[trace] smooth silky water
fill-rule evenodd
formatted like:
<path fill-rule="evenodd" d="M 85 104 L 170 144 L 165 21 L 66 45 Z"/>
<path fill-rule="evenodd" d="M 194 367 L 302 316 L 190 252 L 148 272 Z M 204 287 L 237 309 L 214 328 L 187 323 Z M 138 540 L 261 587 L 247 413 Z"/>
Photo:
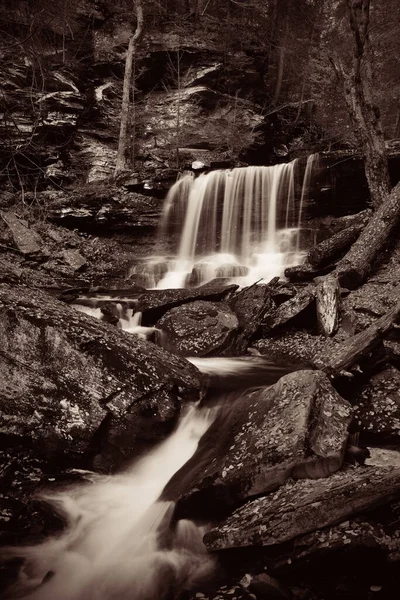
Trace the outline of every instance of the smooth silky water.
<path fill-rule="evenodd" d="M 202 542 L 205 529 L 189 521 L 180 521 L 175 528 L 169 528 L 175 503 L 158 501 L 164 487 L 173 475 L 195 452 L 199 440 L 214 419 L 216 409 L 191 406 L 186 410 L 176 429 L 169 438 L 123 473 L 111 476 L 93 475 L 93 482 L 71 487 L 61 492 L 43 497 L 67 522 L 64 532 L 37 546 L 2 549 L 3 558 L 20 557 L 26 559 L 17 582 L 7 593 L 6 598 L 23 598 L 35 600 L 155 600 L 177 596 L 179 592 L 191 586 L 198 580 L 211 573 L 214 567 L 212 559 L 208 557 Z"/>

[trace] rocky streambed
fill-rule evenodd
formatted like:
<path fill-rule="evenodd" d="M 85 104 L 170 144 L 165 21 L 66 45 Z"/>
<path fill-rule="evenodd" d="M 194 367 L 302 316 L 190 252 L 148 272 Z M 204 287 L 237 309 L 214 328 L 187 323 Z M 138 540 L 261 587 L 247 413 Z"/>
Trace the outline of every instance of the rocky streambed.
<path fill-rule="evenodd" d="M 170 434 L 186 406 L 195 401 L 221 406 L 219 415 L 201 440 L 197 451 L 167 485 L 162 498 L 176 502 L 175 517 L 212 522 L 203 543 L 217 560 L 221 568 L 211 582 L 198 583 L 193 598 L 395 598 L 398 585 L 400 494 L 399 298 L 400 250 L 398 244 L 384 255 L 367 283 L 355 291 L 340 287 L 340 321 L 332 336 L 322 336 L 317 316 L 318 280 L 289 282 L 278 279 L 241 289 L 225 280 L 216 280 L 199 288 L 176 290 L 146 290 L 126 278 L 137 249 L 137 239 L 120 234 L 101 235 L 68 229 L 59 224 L 32 221 L 5 207 L 1 219 L 0 291 L 1 337 L 0 364 L 1 382 L 1 543 L 7 545 L 35 543 L 65 526 L 64 520 L 37 497 L 39 492 L 64 488 L 71 483 L 92 481 L 98 473 L 117 472 Z M 120 330 L 118 316 L 122 305 L 142 314 L 142 324 L 154 330 L 150 341 Z M 102 321 L 78 312 L 73 305 L 83 297 L 95 299 L 102 311 Z M 240 357 L 226 373 L 205 369 L 202 359 Z M 2 561 L 3 590 L 10 584 L 20 563 L 17 558 Z"/>

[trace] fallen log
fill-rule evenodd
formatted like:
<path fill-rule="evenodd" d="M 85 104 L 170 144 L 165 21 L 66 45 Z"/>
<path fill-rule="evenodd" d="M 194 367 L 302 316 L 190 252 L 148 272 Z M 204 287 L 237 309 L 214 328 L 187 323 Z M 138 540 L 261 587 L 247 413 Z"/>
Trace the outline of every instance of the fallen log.
<path fill-rule="evenodd" d="M 400 319 L 400 301 L 394 308 L 376 321 L 369 327 L 363 331 L 355 335 L 344 342 L 331 349 L 327 356 L 316 357 L 316 362 L 322 363 L 322 369 L 333 378 L 342 375 L 350 375 L 349 371 L 353 367 L 362 359 L 366 357 L 379 343 L 384 334 L 388 332 Z"/>
<path fill-rule="evenodd" d="M 369 222 L 343 259 L 337 264 L 337 270 L 339 281 L 343 286 L 349 289 L 356 289 L 367 277 L 380 253 L 393 235 L 400 222 L 400 182 L 392 190 L 386 201 L 379 206 Z"/>
<path fill-rule="evenodd" d="M 321 242 L 310 249 L 307 255 L 307 262 L 315 268 L 319 268 L 327 265 L 332 262 L 337 258 L 358 239 L 359 236 L 365 225 L 354 225 L 335 234 L 331 237 Z"/>
<path fill-rule="evenodd" d="M 371 209 L 367 209 L 352 215 L 347 215 L 340 217 L 332 219 L 329 224 L 329 229 L 333 235 L 349 227 L 356 226 L 360 226 L 365 227 L 371 217 L 373 213 Z"/>
<path fill-rule="evenodd" d="M 334 273 L 324 277 L 315 279 L 316 287 L 316 306 L 318 326 L 319 332 L 328 337 L 333 336 L 337 331 L 339 323 L 340 297 L 340 286 L 336 275 Z"/>
<path fill-rule="evenodd" d="M 316 277 L 325 275 L 331 272 L 336 267 L 332 266 L 326 266 L 322 268 L 316 268 L 312 265 L 306 262 L 304 264 L 291 267 L 285 269 L 284 274 L 286 278 L 293 282 L 301 282 L 312 281 Z"/>

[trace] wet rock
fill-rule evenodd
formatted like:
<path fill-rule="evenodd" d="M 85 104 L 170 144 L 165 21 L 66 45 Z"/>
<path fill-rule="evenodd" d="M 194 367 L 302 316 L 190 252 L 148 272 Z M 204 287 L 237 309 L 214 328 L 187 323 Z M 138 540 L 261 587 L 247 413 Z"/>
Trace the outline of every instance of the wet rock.
<path fill-rule="evenodd" d="M 178 508 L 179 514 L 202 514 L 206 511 L 213 513 L 247 498 L 277 489 L 289 478 L 322 478 L 339 469 L 343 460 L 351 414 L 350 404 L 338 395 L 322 372 L 316 371 L 298 371 L 284 376 L 273 386 L 256 391 L 240 398 L 233 408 L 229 405 L 229 412 L 222 410 L 201 441 L 198 451 L 182 470 L 176 474 L 166 489 L 167 498 L 169 488 L 171 493 L 181 493 Z"/>
<path fill-rule="evenodd" d="M 215 277 L 219 278 L 223 277 L 230 278 L 243 277 L 247 275 L 249 271 L 248 267 L 243 265 L 233 264 L 229 264 L 219 265 L 215 272 Z"/>
<path fill-rule="evenodd" d="M 131 269 L 131 273 L 135 278 L 137 284 L 142 285 L 147 288 L 154 288 L 161 279 L 165 276 L 168 271 L 168 263 L 164 260 L 150 260 L 144 261 L 136 265 Z"/>
<path fill-rule="evenodd" d="M 215 278 L 225 278 L 230 279 L 245 276 L 248 274 L 248 268 L 243 265 L 240 265 L 236 263 L 228 263 L 217 266 L 211 261 L 204 260 L 198 262 L 193 266 L 192 271 L 187 278 L 186 285 L 193 286 L 199 285 L 203 282 Z"/>
<path fill-rule="evenodd" d="M 38 457 L 33 450 L 19 446 L 0 450 L 0 484 L 2 492 L 0 496 L 0 545 L 19 543 L 22 536 L 28 543 L 37 542 L 46 535 L 62 527 L 62 519 L 55 516 L 51 508 L 38 500 L 34 495 L 43 487 L 55 480 L 52 470 L 46 461 Z"/>
<path fill-rule="evenodd" d="M 271 295 L 274 301 L 278 306 L 284 302 L 292 298 L 296 295 L 297 291 L 295 287 L 291 284 L 287 284 L 278 280 L 279 281 L 272 286 L 270 282 L 268 285 L 270 287 Z"/>
<path fill-rule="evenodd" d="M 19 251 L 24 255 L 31 255 L 39 253 L 43 245 L 43 242 L 41 238 L 35 231 L 30 228 L 27 223 L 19 219 L 16 214 L 10 211 L 6 212 L 2 211 L 0 214 L 10 230 L 15 244 Z"/>
<path fill-rule="evenodd" d="M 209 551 L 224 550 L 229 548 L 255 546 L 272 546 L 284 543 L 299 536 L 333 524 L 366 510 L 389 502 L 400 496 L 400 468 L 354 467 L 333 474 L 327 478 L 314 481 L 307 479 L 300 481 L 289 481 L 275 493 L 249 502 L 237 510 L 222 524 L 205 535 L 204 541 Z"/>
<path fill-rule="evenodd" d="M 5 384 L 0 392 L 0 430 L 3 435 L 29 445 L 46 456 L 72 458 L 89 463 L 96 459 L 97 468 L 108 468 L 142 450 L 145 445 L 166 435 L 176 421 L 183 400 L 198 398 L 200 385 L 196 370 L 189 364 L 147 342 L 124 333 L 107 324 L 99 322 L 42 293 L 29 288 L 1 285 L 0 290 L 1 349 L 0 360 L 0 374 Z M 113 439 L 118 439 L 118 444 L 114 446 Z"/>
<path fill-rule="evenodd" d="M 390 367 L 373 376 L 355 397 L 354 416 L 355 425 L 362 434 L 362 438 L 365 443 L 400 443 L 400 372 L 394 367 Z"/>
<path fill-rule="evenodd" d="M 137 296 L 134 304 L 135 310 L 142 313 L 142 325 L 147 326 L 153 326 L 168 311 L 184 304 L 198 300 L 213 301 L 220 301 L 228 298 L 239 287 L 236 285 L 226 285 L 225 280 L 220 284 L 215 281 L 195 289 L 180 289 L 150 290 Z"/>
<path fill-rule="evenodd" d="M 248 587 L 249 591 L 255 593 L 257 598 L 264 599 L 273 599 L 273 598 L 285 600 L 290 600 L 292 597 L 290 591 L 276 579 L 265 573 L 261 573 L 252 577 Z"/>
<path fill-rule="evenodd" d="M 220 355 L 230 344 L 234 335 L 237 331 L 239 323 L 237 318 L 227 304 L 202 301 L 196 301 L 174 308 L 168 312 L 157 322 L 156 327 L 161 331 L 159 342 L 162 347 L 182 356 L 201 356 Z"/>

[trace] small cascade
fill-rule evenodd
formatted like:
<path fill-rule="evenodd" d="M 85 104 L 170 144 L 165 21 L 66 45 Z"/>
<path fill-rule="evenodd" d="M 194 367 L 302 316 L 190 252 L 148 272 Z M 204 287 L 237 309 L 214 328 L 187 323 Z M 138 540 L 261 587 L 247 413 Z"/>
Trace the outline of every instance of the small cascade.
<path fill-rule="evenodd" d="M 192 406 L 183 417 L 175 432 L 148 455 L 122 474 L 111 476 L 93 475 L 93 483 L 69 488 L 44 498 L 66 519 L 67 527 L 61 535 L 48 539 L 39 546 L 7 548 L 2 550 L 3 558 L 19 557 L 24 559 L 17 582 L 8 590 L 7 597 L 31 600 L 149 600 L 164 600 L 173 589 L 183 591 L 214 570 L 214 561 L 207 553 L 202 541 L 206 529 L 186 520 L 174 527 L 172 520 L 174 502 L 160 500 L 162 490 L 170 479 L 194 453 L 202 436 L 215 418 L 217 409 L 201 408 Z"/>
<path fill-rule="evenodd" d="M 216 277 L 222 277 L 236 280 L 239 284 L 246 285 L 260 279 L 267 280 L 277 275 L 282 276 L 285 268 L 301 262 L 304 254 L 300 241 L 300 235 L 303 211 L 308 197 L 312 174 L 317 165 L 317 154 L 308 158 L 301 185 L 299 161 L 267 167 L 252 166 L 202 174 L 196 178 L 192 175 L 184 175 L 171 189 L 166 199 L 158 233 L 159 239 L 180 234 L 173 258 L 152 257 L 131 271 L 136 274 L 146 275 L 151 287 L 157 287 L 161 289 L 200 285 Z"/>
<path fill-rule="evenodd" d="M 101 298 L 89 297 L 79 297 L 73 302 L 72 306 L 79 311 L 103 321 L 110 322 L 117 326 L 119 329 L 138 336 L 144 339 L 148 339 L 159 330 L 154 327 L 148 327 L 142 326 L 142 313 L 135 309 L 135 302 L 127 298 L 117 298 L 103 295 Z"/>

